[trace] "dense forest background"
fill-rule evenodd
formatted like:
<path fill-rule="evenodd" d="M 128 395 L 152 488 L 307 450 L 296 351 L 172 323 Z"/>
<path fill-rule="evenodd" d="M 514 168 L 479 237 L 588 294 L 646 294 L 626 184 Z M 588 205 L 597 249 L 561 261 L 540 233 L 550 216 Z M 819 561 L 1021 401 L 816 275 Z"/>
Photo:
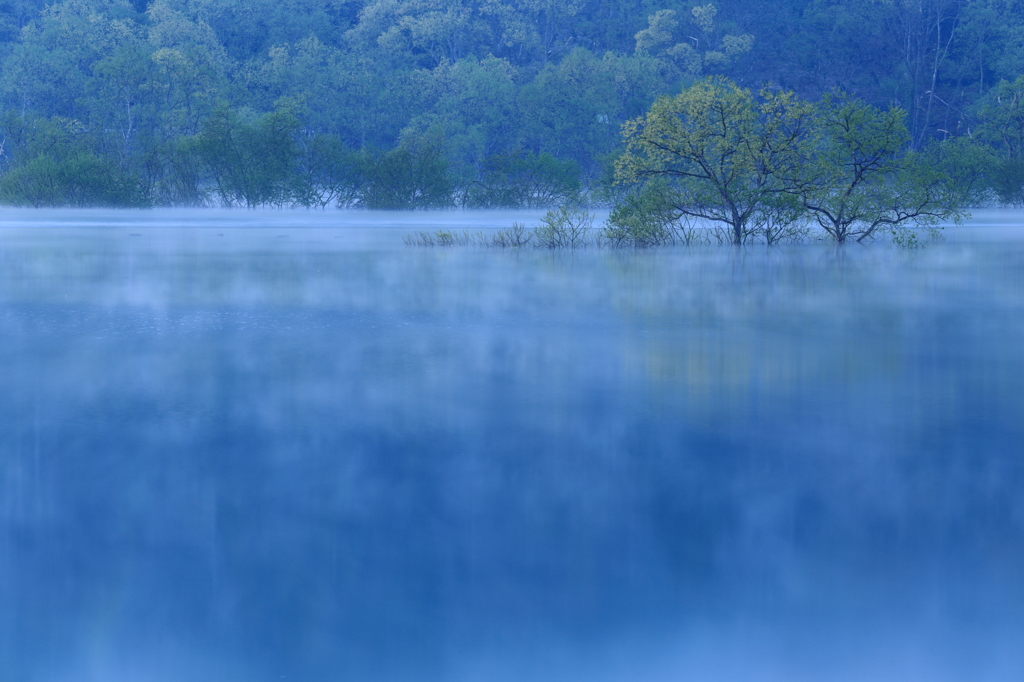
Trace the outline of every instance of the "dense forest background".
<path fill-rule="evenodd" d="M 354 205 L 385 208 L 441 206 L 523 206 L 552 204 L 608 185 L 613 159 L 622 150 L 621 123 L 643 114 L 660 94 L 675 93 L 702 76 L 720 74 L 755 90 L 765 82 L 812 100 L 838 88 L 883 109 L 894 105 L 906 111 L 912 149 L 949 136 L 964 136 L 988 146 L 1004 178 L 1020 174 L 1024 118 L 1020 115 L 1024 72 L 1024 0 L 719 0 L 713 4 L 672 0 L 122 0 L 0 0 L 0 201 L 26 205 Z"/>

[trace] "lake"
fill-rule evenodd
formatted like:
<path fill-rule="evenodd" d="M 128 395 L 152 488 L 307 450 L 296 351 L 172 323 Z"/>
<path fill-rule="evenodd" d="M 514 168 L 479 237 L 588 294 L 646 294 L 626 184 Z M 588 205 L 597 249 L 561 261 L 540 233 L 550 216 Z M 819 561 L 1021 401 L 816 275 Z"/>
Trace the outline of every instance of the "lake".
<path fill-rule="evenodd" d="M 1024 212 L 988 209 L 921 250 L 875 245 L 559 251 L 407 247 L 401 235 L 417 229 L 488 229 L 537 220 L 538 212 L 40 211 L 3 209 L 0 220 L 0 680 L 14 682 L 513 682 L 1020 681 L 1024 667 Z"/>

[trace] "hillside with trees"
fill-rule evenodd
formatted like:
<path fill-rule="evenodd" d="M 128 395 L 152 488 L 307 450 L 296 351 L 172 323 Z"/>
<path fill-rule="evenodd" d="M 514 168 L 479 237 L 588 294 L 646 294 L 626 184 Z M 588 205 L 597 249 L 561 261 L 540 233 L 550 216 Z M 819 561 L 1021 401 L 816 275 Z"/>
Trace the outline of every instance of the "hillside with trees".
<path fill-rule="evenodd" d="M 0 202 L 28 206 L 119 206 L 202 205 L 409 208 L 456 206 L 547 206 L 579 199 L 607 202 L 624 191 L 621 158 L 636 127 L 660 96 L 673 96 L 715 75 L 753 92 L 760 106 L 790 91 L 803 102 L 827 102 L 847 97 L 898 117 L 907 134 L 889 139 L 904 154 L 924 154 L 936 142 L 953 139 L 970 147 L 992 198 L 1015 205 L 1024 199 L 1024 7 L 1019 0 L 763 0 L 708 3 L 636 0 L 227 0 L 67 0 L 49 5 L 32 0 L 3 0 L 0 11 Z M 810 187 L 798 201 L 823 210 Z"/>

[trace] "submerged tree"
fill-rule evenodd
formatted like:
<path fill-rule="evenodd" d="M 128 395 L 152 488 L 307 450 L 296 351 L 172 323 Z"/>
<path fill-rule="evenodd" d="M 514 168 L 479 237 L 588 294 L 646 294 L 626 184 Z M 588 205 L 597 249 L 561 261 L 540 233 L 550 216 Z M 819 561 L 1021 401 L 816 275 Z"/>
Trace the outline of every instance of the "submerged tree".
<path fill-rule="evenodd" d="M 547 153 L 535 154 L 529 152 L 492 154 L 483 161 L 479 179 L 468 187 L 464 201 L 465 205 L 472 207 L 522 207 L 535 208 L 570 203 L 577 199 L 581 188 L 579 165 L 570 160 L 560 160 Z"/>
<path fill-rule="evenodd" d="M 138 207 L 150 205 L 150 197 L 144 184 L 138 176 L 112 159 L 95 153 L 92 137 L 79 121 L 60 117 L 45 118 L 30 116 L 21 117 L 10 112 L 0 118 L 0 155 L 8 169 L 0 178 L 0 203 L 32 207 L 55 206 L 86 207 L 99 206 Z"/>
<path fill-rule="evenodd" d="M 220 107 L 207 121 L 195 142 L 197 153 L 213 175 L 218 193 L 224 203 L 249 207 L 269 205 L 279 206 L 290 201 L 294 193 L 293 183 L 299 152 L 294 137 L 300 125 L 288 102 L 282 102 L 274 111 L 261 115 Z"/>
<path fill-rule="evenodd" d="M 880 230 L 932 225 L 945 219 L 960 220 L 967 205 L 977 202 L 983 189 L 982 154 L 977 147 L 963 141 L 936 143 L 920 152 L 911 151 L 903 111 L 893 108 L 882 111 L 855 98 L 833 91 L 815 105 L 798 101 L 791 93 L 762 92 L 759 98 L 721 78 L 701 81 L 676 97 L 659 99 L 647 115 L 624 126 L 627 148 L 617 165 L 618 180 L 640 184 L 642 201 L 632 200 L 616 208 L 611 217 L 625 227 L 665 223 L 668 209 L 678 217 L 691 217 L 726 225 L 736 245 L 754 235 L 769 244 L 799 232 L 808 221 L 815 221 L 837 242 L 866 239 Z M 656 179 L 658 191 L 649 191 Z"/>
<path fill-rule="evenodd" d="M 928 226 L 947 219 L 958 220 L 977 193 L 972 187 L 977 181 L 971 179 L 978 167 L 977 155 L 962 145 L 935 143 L 924 153 L 909 150 L 910 135 L 905 123 L 905 112 L 898 108 L 881 110 L 845 93 L 833 92 L 825 95 L 815 107 L 813 144 L 802 172 L 805 177 L 799 194 L 803 207 L 836 242 L 861 241 L 874 235 L 879 228 L 897 229 L 912 226 Z"/>
<path fill-rule="evenodd" d="M 801 163 L 807 154 L 812 108 L 796 99 L 792 93 L 763 91 L 760 99 L 724 78 L 711 78 L 700 81 L 676 96 L 659 98 L 646 115 L 623 125 L 627 151 L 616 162 L 616 177 L 620 182 L 642 184 L 656 178 L 665 184 L 664 199 L 678 214 L 726 225 L 733 243 L 740 244 L 753 232 L 760 212 L 779 202 L 781 196 L 799 189 Z"/>
<path fill-rule="evenodd" d="M 873 232 L 892 204 L 900 204 L 901 184 L 894 178 L 904 170 L 904 158 L 910 135 L 904 123 L 905 113 L 897 107 L 882 111 L 855 98 L 834 92 L 826 95 L 815 108 L 814 121 L 816 139 L 807 163 L 800 170 L 809 180 L 804 183 L 800 195 L 804 207 L 823 229 L 837 242 L 864 238 Z"/>
<path fill-rule="evenodd" d="M 363 159 L 361 154 L 346 147 L 337 135 L 319 134 L 299 138 L 299 153 L 293 200 L 296 204 L 309 207 L 324 208 L 330 205 L 348 206 L 356 202 L 363 180 Z"/>
<path fill-rule="evenodd" d="M 454 205 L 454 185 L 448 172 L 448 167 L 439 147 L 431 144 L 401 146 L 380 156 L 365 155 L 364 164 L 364 183 L 360 192 L 359 205 L 374 209 L 416 209 L 448 207 Z"/>

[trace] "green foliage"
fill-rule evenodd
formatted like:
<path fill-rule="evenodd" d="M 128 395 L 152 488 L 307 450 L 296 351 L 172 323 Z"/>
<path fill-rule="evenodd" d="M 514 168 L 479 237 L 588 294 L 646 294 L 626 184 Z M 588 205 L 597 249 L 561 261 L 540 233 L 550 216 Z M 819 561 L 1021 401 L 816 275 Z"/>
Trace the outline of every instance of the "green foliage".
<path fill-rule="evenodd" d="M 534 231 L 533 241 L 536 246 L 549 249 L 562 248 L 579 248 L 592 243 L 593 238 L 591 234 L 594 216 L 583 208 L 572 206 L 563 206 L 548 211 Z"/>
<path fill-rule="evenodd" d="M 702 74 L 719 73 L 741 83 L 779 82 L 811 101 L 838 86 L 882 112 L 893 102 L 903 111 L 911 150 L 921 152 L 934 140 L 968 136 L 988 148 L 987 185 L 1003 203 L 1024 203 L 1020 106 L 1024 67 L 1024 0 L 924 0 L 914 3 L 861 0 L 699 0 L 339 0 L 151 0 L 65 0 L 46 5 L 38 0 L 0 1 L 0 108 L 27 120 L 70 120 L 80 125 L 76 146 L 50 156 L 55 161 L 85 153 L 141 182 L 144 194 L 160 204 L 427 206 L 431 205 L 549 205 L 598 196 L 607 160 L 622 153 L 621 123 L 644 116 L 658 97 L 691 85 Z M 722 224 L 744 239 L 773 240 L 788 229 L 777 193 L 770 192 Z M 8 130 L 0 171 L 13 172 L 46 150 L 28 148 Z M 698 206 L 704 199 L 694 183 L 670 179 L 681 205 Z M 749 95 L 755 127 L 764 128 L 775 113 L 763 108 L 767 98 Z M 766 157 L 763 149 L 742 152 L 748 160 Z M 414 168 L 402 170 L 395 162 L 407 155 Z M 294 103 L 285 114 L 275 103 L 284 98 Z M 382 187 L 389 177 L 401 184 L 392 191 Z M 240 170 L 229 172 L 227 158 L 240 163 Z"/>
<path fill-rule="evenodd" d="M 939 241 L 941 237 L 940 228 L 934 226 L 930 226 L 924 230 L 918 230 L 906 225 L 898 225 L 894 226 L 890 226 L 887 230 L 893 244 L 900 248 L 910 250 L 915 250 L 923 248 L 928 244 L 934 242 Z"/>
<path fill-rule="evenodd" d="M 1014 158 L 995 160 L 992 176 L 992 186 L 1001 203 L 1016 207 L 1024 207 L 1024 159 Z"/>
<path fill-rule="evenodd" d="M 645 116 L 628 122 L 622 130 L 628 147 L 615 166 L 619 182 L 643 184 L 653 178 L 664 184 L 664 201 L 681 215 L 721 224 L 730 230 L 733 243 L 740 244 L 752 234 L 752 225 L 759 211 L 781 194 L 792 191 L 792 180 L 799 175 L 809 134 L 811 109 L 789 93 L 763 92 L 761 99 L 755 99 L 751 93 L 722 78 L 701 80 L 675 97 L 661 97 Z"/>
<path fill-rule="evenodd" d="M 219 198 L 224 204 L 251 207 L 270 205 L 279 206 L 288 203 L 293 193 L 293 184 L 299 153 L 294 137 L 299 127 L 299 121 L 286 103 L 274 111 L 261 115 L 222 107 L 216 110 L 205 123 L 195 142 L 195 149 L 213 178 Z"/>
<path fill-rule="evenodd" d="M 581 190 L 579 166 L 572 160 L 559 160 L 547 153 L 525 153 L 498 153 L 485 159 L 479 180 L 473 183 L 466 192 L 465 205 L 471 207 L 488 207 L 529 208 L 546 207 L 576 200 Z"/>
<path fill-rule="evenodd" d="M 789 242 L 802 242 L 808 235 L 806 209 L 797 195 L 788 192 L 774 195 L 764 202 L 752 218 L 749 239 L 771 245 Z"/>
<path fill-rule="evenodd" d="M 1024 74 L 1012 82 L 1001 81 L 981 98 L 976 107 L 976 114 L 979 120 L 975 134 L 982 141 L 990 145 L 1006 158 L 1024 158 Z"/>
<path fill-rule="evenodd" d="M 839 243 L 851 238 L 862 239 L 875 229 L 901 190 L 894 181 L 894 176 L 901 173 L 909 139 L 909 133 L 904 123 L 905 113 L 896 107 L 883 111 L 845 93 L 833 92 L 825 95 L 814 109 L 815 141 L 808 151 L 807 162 L 795 180 L 804 207 L 825 231 Z"/>
<path fill-rule="evenodd" d="M 56 158 L 48 155 L 34 157 L 0 177 L 0 203 L 18 206 L 119 207 L 144 207 L 149 205 L 148 198 L 138 178 L 90 152 L 81 151 Z"/>
<path fill-rule="evenodd" d="M 829 93 L 813 107 L 795 99 L 791 93 L 762 92 L 759 99 L 723 79 L 701 81 L 674 98 L 660 98 L 645 117 L 631 122 L 623 129 L 629 145 L 617 165 L 619 180 L 639 185 L 639 192 L 614 208 L 606 235 L 610 240 L 641 245 L 666 241 L 673 216 L 687 216 L 728 226 L 733 244 L 755 239 L 770 244 L 802 237 L 811 218 L 837 242 L 868 239 L 876 230 L 931 226 L 945 220 L 961 220 L 966 208 L 984 195 L 984 152 L 963 139 L 936 143 L 917 153 L 908 148 L 909 136 L 901 109 L 880 110 L 844 93 Z"/>
<path fill-rule="evenodd" d="M 455 186 L 448 173 L 448 165 L 439 149 L 433 145 L 415 149 L 400 147 L 378 156 L 365 155 L 363 175 L 364 181 L 358 202 L 362 207 L 374 209 L 421 209 L 454 206 Z"/>
<path fill-rule="evenodd" d="M 204 206 L 210 202 L 210 193 L 207 189 L 206 182 L 207 170 L 200 151 L 200 139 L 195 136 L 177 138 L 169 142 L 159 152 L 158 156 L 161 167 L 157 173 L 158 179 L 154 184 L 155 203 L 162 205 L 193 206 Z"/>
<path fill-rule="evenodd" d="M 91 149 L 93 140 L 79 121 L 61 118 L 21 117 L 8 112 L 0 121 L 4 141 L 3 150 L 9 169 L 0 176 L 0 203 L 23 206 L 56 206 L 89 207 L 93 206 L 140 207 L 150 203 L 147 187 L 135 173 L 118 165 L 112 158 L 100 156 Z"/>
<path fill-rule="evenodd" d="M 978 121 L 974 138 L 989 146 L 993 158 L 991 171 L 991 185 L 1002 203 L 1018 206 L 1024 205 L 1024 74 L 1012 82 L 1001 81 L 981 98 L 975 108 Z"/>
<path fill-rule="evenodd" d="M 972 139 L 965 137 L 952 137 L 944 140 L 931 142 L 918 154 L 913 155 L 911 159 L 918 157 L 928 173 L 939 180 L 934 194 L 936 201 L 951 212 L 946 217 L 957 219 L 962 216 L 966 208 L 983 206 L 992 202 L 992 186 L 991 179 L 998 168 L 989 150 Z"/>
<path fill-rule="evenodd" d="M 628 195 L 614 206 L 602 232 L 602 237 L 614 246 L 632 246 L 642 248 L 663 245 L 673 240 L 673 226 L 681 215 L 673 207 L 668 186 L 666 182 L 655 179 L 644 184 L 639 191 Z"/>
<path fill-rule="evenodd" d="M 363 180 L 363 157 L 357 152 L 347 148 L 337 135 L 317 134 L 299 139 L 294 195 L 295 203 L 309 207 L 325 208 L 330 205 L 349 206 L 357 201 Z"/>
<path fill-rule="evenodd" d="M 656 61 L 644 56 L 597 55 L 583 48 L 575 48 L 557 64 L 550 62 L 541 69 L 534 79 L 522 87 L 519 94 L 520 110 L 525 114 L 517 123 L 522 147 L 538 152 L 547 152 L 560 159 L 574 159 L 580 166 L 583 178 L 588 179 L 600 175 L 602 159 L 620 145 L 620 124 L 629 117 L 641 114 L 655 97 L 665 91 L 667 86 L 662 69 Z"/>
<path fill-rule="evenodd" d="M 676 11 L 669 9 L 659 10 L 648 17 L 648 27 L 635 35 L 637 53 L 655 55 L 668 63 L 686 77 L 694 78 L 704 73 L 720 72 L 738 57 L 750 51 L 754 43 L 754 37 L 750 34 L 734 35 L 721 33 L 716 17 L 719 9 L 712 3 L 691 7 L 689 25 L 683 32 L 678 30 L 680 22 Z"/>
<path fill-rule="evenodd" d="M 510 228 L 502 229 L 488 235 L 482 232 L 438 230 L 434 232 L 418 231 L 404 236 L 403 240 L 407 245 L 428 247 L 475 246 L 502 248 L 522 248 L 528 246 L 544 249 L 576 249 L 596 245 L 600 242 L 592 235 L 593 215 L 583 209 L 573 206 L 564 206 L 548 211 L 537 226 L 530 228 L 515 222 Z"/>

